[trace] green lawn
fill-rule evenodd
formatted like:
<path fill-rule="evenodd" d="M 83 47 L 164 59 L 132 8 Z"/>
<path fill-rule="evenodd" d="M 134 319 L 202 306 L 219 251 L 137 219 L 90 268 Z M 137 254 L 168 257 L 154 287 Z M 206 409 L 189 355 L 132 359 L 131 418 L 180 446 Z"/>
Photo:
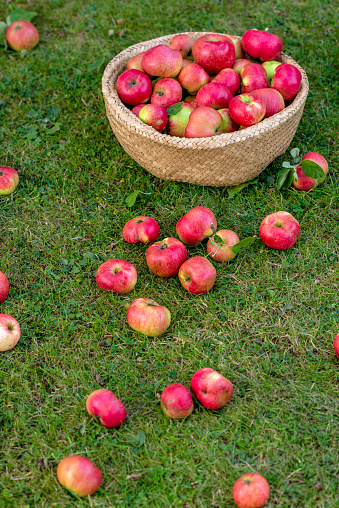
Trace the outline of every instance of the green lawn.
<path fill-rule="evenodd" d="M 23 59 L 13 52 L 0 51 L 0 164 L 14 166 L 20 173 L 20 185 L 12 197 L 0 198 L 0 270 L 6 273 L 11 283 L 10 296 L 0 307 L 0 312 L 12 315 L 19 320 L 23 334 L 16 348 L 1 355 L 0 423 L 1 427 L 0 507 L 114 507 L 233 508 L 232 485 L 240 475 L 250 470 L 263 474 L 272 486 L 268 508 L 331 508 L 339 506 L 339 431 L 338 360 L 333 351 L 333 340 L 339 329 L 339 242 L 337 113 L 339 105 L 336 36 L 338 13 L 336 3 L 328 0 L 290 1 L 199 0 L 187 3 L 175 1 L 41 0 L 19 3 L 0 0 L 0 20 L 18 6 L 38 12 L 35 23 L 41 35 L 40 45 Z M 277 33 L 284 41 L 284 50 L 305 68 L 311 85 L 305 111 L 291 148 L 319 151 L 329 160 L 330 170 L 326 183 L 307 195 L 291 190 L 279 192 L 274 188 L 276 175 L 288 153 L 280 157 L 260 175 L 259 181 L 229 200 L 227 189 L 207 188 L 158 180 L 140 167 L 121 149 L 107 121 L 101 90 L 101 75 L 110 58 L 133 43 L 180 31 L 217 31 L 239 35 L 253 27 Z M 208 295 L 194 296 L 184 291 L 176 277 L 165 281 L 151 274 L 146 266 L 145 246 L 125 244 L 121 234 L 124 223 L 135 215 L 151 215 L 159 221 L 162 237 L 175 235 L 175 223 L 191 207 L 202 204 L 214 210 L 220 228 L 234 229 L 241 238 L 256 234 L 264 215 L 284 209 L 300 220 L 301 234 L 297 245 L 289 251 L 272 251 L 258 241 L 228 264 L 217 266 L 217 283 Z M 218 370 L 234 383 L 234 394 L 228 406 L 213 413 L 196 404 L 193 414 L 185 421 L 170 421 L 160 412 L 159 395 L 169 382 L 189 383 L 194 372 L 205 365 Z M 77 500 L 56 482 L 57 462 L 70 453 L 84 454 L 103 470 L 103 486 L 89 499 Z M 130 330 L 126 320 L 126 306 L 137 297 L 151 297 L 170 308 L 173 320 L 169 331 L 158 339 L 145 338 Z M 120 256 L 136 265 L 139 277 L 135 290 L 124 297 L 100 291 L 95 284 L 95 273 L 102 260 Z M 119 430 L 108 430 L 89 417 L 84 406 L 88 394 L 102 386 L 113 390 L 127 406 L 128 418 Z M 134 190 L 141 191 L 132 209 L 124 200 Z M 205 254 L 205 245 L 189 249 L 189 255 Z M 87 70 L 98 57 L 104 63 L 99 70 Z"/>

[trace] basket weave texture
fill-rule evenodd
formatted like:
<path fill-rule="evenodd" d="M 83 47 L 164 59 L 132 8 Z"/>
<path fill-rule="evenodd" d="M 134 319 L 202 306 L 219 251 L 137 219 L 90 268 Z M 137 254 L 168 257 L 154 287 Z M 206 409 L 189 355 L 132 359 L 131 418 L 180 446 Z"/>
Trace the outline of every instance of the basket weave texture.
<path fill-rule="evenodd" d="M 168 44 L 175 34 L 132 45 L 113 58 L 106 68 L 102 80 L 102 89 L 108 118 L 113 131 L 118 140 L 127 153 L 144 168 L 157 177 L 167 180 L 186 182 L 199 185 L 220 187 L 237 185 L 255 178 L 277 157 L 285 152 L 293 139 L 302 115 L 308 92 L 308 81 L 305 71 L 291 58 L 283 53 L 278 60 L 295 65 L 302 74 L 301 88 L 291 104 L 281 112 L 257 124 L 243 130 L 211 137 L 187 139 L 162 134 L 145 124 L 124 105 L 118 95 L 116 88 L 116 81 L 120 74 L 125 71 L 128 60 L 139 53 L 160 44 Z M 210 32 L 187 32 L 194 40 Z"/>

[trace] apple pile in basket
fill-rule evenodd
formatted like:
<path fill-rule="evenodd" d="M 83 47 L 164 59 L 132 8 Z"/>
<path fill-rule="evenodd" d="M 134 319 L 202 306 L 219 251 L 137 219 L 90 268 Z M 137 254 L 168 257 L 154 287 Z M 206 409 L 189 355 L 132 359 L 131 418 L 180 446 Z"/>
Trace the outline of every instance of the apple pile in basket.
<path fill-rule="evenodd" d="M 127 70 L 118 77 L 117 90 L 120 98 L 128 106 L 134 106 L 132 111 L 139 119 L 159 132 L 179 137 L 192 138 L 210 137 L 219 134 L 233 132 L 256 124 L 265 118 L 271 117 L 284 109 L 287 102 L 291 101 L 300 89 L 302 77 L 301 72 L 295 66 L 275 61 L 281 53 L 283 45 L 282 41 L 276 34 L 252 29 L 244 33 L 241 40 L 231 35 L 210 34 L 202 36 L 195 41 L 187 34 L 175 35 L 168 45 L 158 45 L 131 58 L 127 64 Z"/>

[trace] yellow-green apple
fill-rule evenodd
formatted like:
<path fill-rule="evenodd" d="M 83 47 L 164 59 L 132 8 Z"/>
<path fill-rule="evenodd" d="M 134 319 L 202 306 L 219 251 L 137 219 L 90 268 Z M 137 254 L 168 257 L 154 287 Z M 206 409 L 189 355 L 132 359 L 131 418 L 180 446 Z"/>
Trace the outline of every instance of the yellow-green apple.
<path fill-rule="evenodd" d="M 231 99 L 232 99 L 232 94 L 225 85 L 217 82 L 213 82 L 205 85 L 199 90 L 196 97 L 196 101 L 197 107 L 203 106 L 212 108 L 217 109 L 227 108 Z"/>
<path fill-rule="evenodd" d="M 11 167 L 0 167 L 0 196 L 12 194 L 15 190 L 19 182 L 19 176 L 15 169 Z"/>
<path fill-rule="evenodd" d="M 22 20 L 14 21 L 8 26 L 6 32 L 6 39 L 8 44 L 12 49 L 16 51 L 29 50 L 33 48 L 38 44 L 39 40 L 39 32 L 33 24 L 28 21 Z"/>
<path fill-rule="evenodd" d="M 246 473 L 239 478 L 234 484 L 233 489 L 233 498 L 238 508 L 262 508 L 267 502 L 269 498 L 270 492 L 269 482 L 261 475 L 256 473 Z"/>
<path fill-rule="evenodd" d="M 201 37 L 196 40 L 193 45 L 192 50 L 193 57 L 195 62 L 203 67 L 208 74 L 216 74 L 225 68 L 230 67 L 234 64 L 235 56 L 235 48 L 231 39 L 224 35 L 216 34 L 208 34 Z"/>
<path fill-rule="evenodd" d="M 143 51 L 131 58 L 127 63 L 127 70 L 134 69 L 138 70 L 143 71 L 142 64 L 141 64 L 143 56 L 145 52 Z"/>
<path fill-rule="evenodd" d="M 205 408 L 215 410 L 222 408 L 228 403 L 233 393 L 233 386 L 231 382 L 219 373 L 212 369 L 206 367 L 198 370 L 193 376 L 191 382 L 191 390 L 194 395 Z"/>
<path fill-rule="evenodd" d="M 250 93 L 254 90 L 266 88 L 270 88 L 270 85 L 267 79 L 266 75 L 266 71 L 261 64 L 254 63 L 250 63 L 241 69 L 240 74 L 242 81 L 242 93 Z"/>
<path fill-rule="evenodd" d="M 251 61 L 247 59 L 241 58 L 243 59 L 239 59 L 235 60 L 234 65 L 233 63 L 232 69 L 236 71 L 239 76 L 240 76 L 240 72 L 243 67 L 249 63 L 251 63 Z"/>
<path fill-rule="evenodd" d="M 152 127 L 160 133 L 162 133 L 165 128 L 167 124 L 168 118 L 167 112 L 165 108 L 161 106 L 154 104 L 147 104 L 139 111 L 139 119 L 146 124 Z"/>
<path fill-rule="evenodd" d="M 235 36 L 229 34 L 225 34 L 226 36 L 227 37 L 232 41 L 235 48 L 235 60 L 244 58 L 244 52 L 242 48 L 241 41 L 240 39 L 239 39 Z"/>
<path fill-rule="evenodd" d="M 119 96 L 123 102 L 129 105 L 137 105 L 142 103 L 146 103 L 149 99 L 152 93 L 152 83 L 150 77 L 142 71 L 135 69 L 131 69 L 124 72 L 118 77 L 117 84 L 117 89 Z"/>
<path fill-rule="evenodd" d="M 157 337 L 164 333 L 169 327 L 171 320 L 171 315 L 169 310 L 164 306 L 160 305 L 150 298 L 139 298 L 132 302 L 128 309 L 127 318 L 128 323 L 132 329 L 147 336 Z"/>
<path fill-rule="evenodd" d="M 196 102 L 196 96 L 195 96 L 189 95 L 191 96 L 187 96 L 184 100 L 184 102 L 190 104 L 195 108 L 197 107 Z"/>
<path fill-rule="evenodd" d="M 137 216 L 126 223 L 124 227 L 122 232 L 124 240 L 129 243 L 134 244 L 140 242 L 145 243 L 149 243 L 155 241 L 159 236 L 160 232 L 160 228 L 156 220 L 150 217 L 146 216 Z"/>
<path fill-rule="evenodd" d="M 339 334 L 335 337 L 334 344 L 334 349 L 337 356 L 339 359 Z"/>
<path fill-rule="evenodd" d="M 98 417 L 102 425 L 107 428 L 114 428 L 120 426 L 125 421 L 127 413 L 124 405 L 113 393 L 113 392 L 107 389 L 98 389 L 90 394 L 86 401 L 86 408 L 89 414 L 94 417 Z"/>
<path fill-rule="evenodd" d="M 265 104 L 266 108 L 265 117 L 266 118 L 270 117 L 282 111 L 285 107 L 285 103 L 283 98 L 281 94 L 276 90 L 272 88 L 264 88 L 262 89 L 258 89 L 251 92 L 251 95 L 262 100 Z"/>
<path fill-rule="evenodd" d="M 318 164 L 322 169 L 325 175 L 323 178 L 315 179 L 305 175 L 302 169 L 302 165 L 298 165 L 295 170 L 295 175 L 293 179 L 292 184 L 296 189 L 302 191 L 307 192 L 313 189 L 324 181 L 328 172 L 328 164 L 325 158 L 320 154 L 316 152 L 308 152 L 303 156 L 302 160 L 309 160 L 314 162 Z"/>
<path fill-rule="evenodd" d="M 226 86 L 233 96 L 239 89 L 241 84 L 239 75 L 238 74 L 234 69 L 230 68 L 227 68 L 222 70 L 213 78 L 212 83 L 220 83 Z"/>
<path fill-rule="evenodd" d="M 94 463 L 85 457 L 78 455 L 70 455 L 61 460 L 62 461 L 58 464 L 57 475 L 58 480 L 63 487 L 79 496 L 84 497 L 91 495 L 97 491 L 101 484 L 102 480 L 102 474 L 100 469 L 93 464 Z"/>
<path fill-rule="evenodd" d="M 146 261 L 149 268 L 153 273 L 161 277 L 170 277 L 176 275 L 178 272 L 180 267 L 187 258 L 187 250 L 184 244 L 180 240 L 169 237 L 155 243 L 148 248 L 146 252 Z"/>
<path fill-rule="evenodd" d="M 191 62 L 182 69 L 178 77 L 178 80 L 182 87 L 186 90 L 191 94 L 196 94 L 202 86 L 210 82 L 210 77 L 204 69 L 199 65 L 193 62 Z"/>
<path fill-rule="evenodd" d="M 207 252 L 212 259 L 218 262 L 226 262 L 232 260 L 236 254 L 232 251 L 231 247 L 239 242 L 239 238 L 236 233 L 230 230 L 224 229 L 222 230 L 218 230 L 216 234 L 209 238 L 207 245 Z"/>
<path fill-rule="evenodd" d="M 179 82 L 172 78 L 161 78 L 154 86 L 150 102 L 157 105 L 161 106 L 167 109 L 172 105 L 177 103 L 182 100 L 182 88 Z"/>
<path fill-rule="evenodd" d="M 229 104 L 229 110 L 231 115 L 235 122 L 242 126 L 246 127 L 257 124 L 259 122 L 264 118 L 266 111 L 266 107 L 264 102 L 260 99 L 256 98 L 251 94 L 241 94 L 232 98 Z"/>
<path fill-rule="evenodd" d="M 290 64 L 281 64 L 276 68 L 272 78 L 271 87 L 279 91 L 283 97 L 286 102 L 294 98 L 300 89 L 302 77 L 301 72 L 294 66 Z"/>
<path fill-rule="evenodd" d="M 9 293 L 9 282 L 6 276 L 3 272 L 0 271 L 0 303 L 4 301 L 7 297 Z"/>
<path fill-rule="evenodd" d="M 194 408 L 193 400 L 189 391 L 183 384 L 179 383 L 174 383 L 167 386 L 164 390 L 161 395 L 161 406 L 166 416 L 172 419 L 182 419 L 190 415 Z"/>
<path fill-rule="evenodd" d="M 141 110 L 145 105 L 146 104 L 141 104 L 134 106 L 131 110 L 131 112 L 137 116 L 139 119 L 139 113 Z"/>
<path fill-rule="evenodd" d="M 179 279 L 184 288 L 195 295 L 206 293 L 211 290 L 214 285 L 216 277 L 216 270 L 209 260 L 202 256 L 194 256 L 183 263 L 180 268 L 178 274 Z"/>
<path fill-rule="evenodd" d="M 118 294 L 126 294 L 133 290 L 137 281 L 137 272 L 133 264 L 123 260 L 117 259 L 110 259 L 101 264 L 98 269 L 96 275 L 96 282 L 100 289 L 112 291 Z"/>
<path fill-rule="evenodd" d="M 219 112 L 213 108 L 204 106 L 200 106 L 195 108 L 192 112 L 189 117 L 189 121 L 185 129 L 184 136 L 186 138 L 196 138 L 211 137 L 222 133 L 223 119 Z"/>
<path fill-rule="evenodd" d="M 193 41 L 191 37 L 189 35 L 185 34 L 178 34 L 173 37 L 170 42 L 169 44 L 169 48 L 179 50 L 183 58 L 187 56 L 193 45 Z"/>
<path fill-rule="evenodd" d="M 228 108 L 225 108 L 218 110 L 223 119 L 222 129 L 222 133 L 229 133 L 237 131 L 239 129 L 239 125 L 235 122 L 231 116 Z"/>
<path fill-rule="evenodd" d="M 290 213 L 283 211 L 278 211 L 265 217 L 260 226 L 259 231 L 259 235 L 264 244 L 271 248 L 281 250 L 285 250 L 290 248 L 294 245 L 298 238 L 300 233 L 300 226 L 298 222 Z"/>
<path fill-rule="evenodd" d="M 176 231 L 180 240 L 187 245 L 192 246 L 197 246 L 202 240 L 211 236 L 216 232 L 217 224 L 215 216 L 211 210 L 204 206 L 196 206 L 180 218 L 176 225 Z"/>
<path fill-rule="evenodd" d="M 269 82 L 271 82 L 272 78 L 276 68 L 283 63 L 273 60 L 272 60 L 270 61 L 263 62 L 262 66 L 263 66 L 266 71 L 266 75 Z"/>
<path fill-rule="evenodd" d="M 283 46 L 282 41 L 280 37 L 274 34 L 264 31 L 253 29 L 251 29 L 243 34 L 241 41 L 242 47 L 246 53 L 248 53 L 251 57 L 261 59 L 263 62 L 271 60 L 276 60 L 281 53 Z"/>
<path fill-rule="evenodd" d="M 168 117 L 167 133 L 172 136 L 183 137 L 184 135 L 185 129 L 188 123 L 190 114 L 196 108 L 190 103 L 184 102 L 179 112 Z"/>
<path fill-rule="evenodd" d="M 11 316 L 4 314 L 0 314 L 0 351 L 6 351 L 11 349 L 16 346 L 20 338 L 21 333 L 20 326 L 16 319 Z"/>
<path fill-rule="evenodd" d="M 172 78 L 176 77 L 179 73 L 182 67 L 182 54 L 176 49 L 172 49 L 166 45 L 158 45 L 152 48 L 151 48 L 144 53 L 142 60 L 142 66 L 144 71 L 148 74 L 154 76 Z"/>

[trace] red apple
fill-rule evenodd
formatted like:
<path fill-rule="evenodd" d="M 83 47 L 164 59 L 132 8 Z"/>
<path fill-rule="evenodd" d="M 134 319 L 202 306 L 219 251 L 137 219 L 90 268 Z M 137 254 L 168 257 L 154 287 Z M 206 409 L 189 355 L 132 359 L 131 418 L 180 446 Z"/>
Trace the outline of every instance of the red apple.
<path fill-rule="evenodd" d="M 19 52 L 23 50 L 29 50 L 33 48 L 38 44 L 39 40 L 39 32 L 33 24 L 28 21 L 22 20 L 14 21 L 8 26 L 6 33 L 6 39 L 9 46 L 14 50 Z"/>
<path fill-rule="evenodd" d="M 262 475 L 255 473 L 246 473 L 239 478 L 235 483 L 233 487 L 233 497 L 236 504 L 239 508 L 261 508 L 267 503 L 270 493 L 270 488 L 268 482 Z"/>
<path fill-rule="evenodd" d="M 130 59 L 127 63 L 127 70 L 134 69 L 138 70 L 143 71 L 142 64 L 141 64 L 143 56 L 145 52 L 140 52 L 140 53 Z"/>
<path fill-rule="evenodd" d="M 270 88 L 270 85 L 267 79 L 266 74 L 266 70 L 261 65 L 254 63 L 250 63 L 241 69 L 240 74 L 242 81 L 242 93 L 250 93 L 254 90 L 266 88 Z"/>
<path fill-rule="evenodd" d="M 186 66 L 194 62 L 191 61 L 193 60 L 190 60 L 183 58 L 182 65 L 182 69 Z"/>
<path fill-rule="evenodd" d="M 216 234 L 209 238 L 207 245 L 207 252 L 214 261 L 221 262 L 226 262 L 232 260 L 236 254 L 232 251 L 231 247 L 239 242 L 239 238 L 236 233 L 230 230 L 224 229 L 223 230 L 219 230 Z"/>
<path fill-rule="evenodd" d="M 242 126 L 248 127 L 249 126 L 254 125 L 261 121 L 264 117 L 266 112 L 266 107 L 263 101 L 254 97 L 254 95 L 250 94 L 242 94 L 232 98 L 229 104 L 229 110 L 231 115 L 235 122 Z"/>
<path fill-rule="evenodd" d="M 251 61 L 247 59 L 236 59 L 232 67 L 232 69 L 236 71 L 239 76 L 240 76 L 240 72 L 243 67 L 249 63 L 251 63 Z"/>
<path fill-rule="evenodd" d="M 182 54 L 176 49 L 172 49 L 166 45 L 158 45 L 146 51 L 142 59 L 142 67 L 147 74 L 154 76 L 172 78 L 176 77 L 179 73 L 182 67 Z"/>
<path fill-rule="evenodd" d="M 127 413 L 124 405 L 109 389 L 98 389 L 90 394 L 86 402 L 86 408 L 89 414 L 94 417 L 98 417 L 102 425 L 107 428 L 114 428 L 120 426 L 125 421 Z"/>
<path fill-rule="evenodd" d="M 211 210 L 203 206 L 196 206 L 179 219 L 176 225 L 176 232 L 182 242 L 190 246 L 196 246 L 205 238 L 212 236 L 215 232 L 217 227 L 217 222 L 215 216 Z"/>
<path fill-rule="evenodd" d="M 271 82 L 272 79 L 276 68 L 283 63 L 273 60 L 271 61 L 262 62 L 264 63 L 262 65 L 266 71 L 266 75 L 269 82 Z"/>
<path fill-rule="evenodd" d="M 15 169 L 8 167 L 0 167 L 0 196 L 12 194 L 15 190 L 19 182 L 19 176 Z"/>
<path fill-rule="evenodd" d="M 198 92 L 196 97 L 196 101 L 197 107 L 202 106 L 209 107 L 217 109 L 227 108 L 231 99 L 232 99 L 232 94 L 225 85 L 216 82 L 212 82 L 203 86 Z"/>
<path fill-rule="evenodd" d="M 230 38 L 226 37 L 225 35 L 213 34 L 209 34 L 201 37 L 196 40 L 193 45 L 192 50 L 193 57 L 195 62 L 203 67 L 208 74 L 216 74 L 225 68 L 230 67 L 234 64 L 235 56 L 235 48 L 233 43 Z"/>
<path fill-rule="evenodd" d="M 219 373 L 211 368 L 200 368 L 193 376 L 191 382 L 191 391 L 203 406 L 208 409 L 215 410 L 222 408 L 228 403 L 233 393 L 233 387 L 232 383 Z"/>
<path fill-rule="evenodd" d="M 229 34 L 225 34 L 232 42 L 235 48 L 235 60 L 244 58 L 244 52 L 242 48 L 241 41 L 240 39 L 239 39 L 235 36 Z"/>
<path fill-rule="evenodd" d="M 57 477 L 60 484 L 70 491 L 82 497 L 85 497 L 96 492 L 100 486 L 102 481 L 102 475 L 101 470 L 97 467 L 87 458 L 79 455 L 71 455 L 66 457 L 58 464 L 57 473 Z"/>
<path fill-rule="evenodd" d="M 154 85 L 153 92 L 151 96 L 151 104 L 155 104 L 163 107 L 166 109 L 182 100 L 182 88 L 179 82 L 172 78 L 162 78 Z"/>
<path fill-rule="evenodd" d="M 15 347 L 18 342 L 20 338 L 21 332 L 19 324 L 16 319 L 11 316 L 4 314 L 0 314 L 0 351 L 6 351 L 11 349 Z"/>
<path fill-rule="evenodd" d="M 192 104 L 184 102 L 179 112 L 174 115 L 169 115 L 168 120 L 167 129 L 167 133 L 172 136 L 183 137 L 185 132 L 185 129 L 189 121 L 189 117 L 191 113 L 195 108 Z"/>
<path fill-rule="evenodd" d="M 227 68 L 222 70 L 213 78 L 212 83 L 220 83 L 226 86 L 229 91 L 231 92 L 232 96 L 239 90 L 241 82 L 240 83 L 240 78 L 238 74 L 234 69 L 230 68 Z"/>
<path fill-rule="evenodd" d="M 167 386 L 164 390 L 161 395 L 161 406 L 166 416 L 172 419 L 181 419 L 186 417 L 190 415 L 194 408 L 193 401 L 190 393 L 188 389 L 183 385 L 179 383 L 174 383 Z"/>
<path fill-rule="evenodd" d="M 185 34 L 178 34 L 180 35 L 175 35 L 171 40 L 169 44 L 169 48 L 179 50 L 183 58 L 187 56 L 193 45 L 193 41 L 191 37 L 189 35 Z"/>
<path fill-rule="evenodd" d="M 302 77 L 301 72 L 294 66 L 290 64 L 280 64 L 275 70 L 272 80 L 271 87 L 279 91 L 283 97 L 286 102 L 294 98 L 300 89 Z"/>
<path fill-rule="evenodd" d="M 334 349 L 337 356 L 339 359 L 339 334 L 335 337 L 334 344 Z"/>
<path fill-rule="evenodd" d="M 169 311 L 166 307 L 160 305 L 153 300 L 148 298 L 139 298 L 132 302 L 127 313 L 127 321 L 131 328 L 136 331 L 147 336 L 157 337 L 164 333 L 169 327 L 171 320 L 171 315 Z"/>
<path fill-rule="evenodd" d="M 9 282 L 6 276 L 3 272 L 0 271 L 0 303 L 4 301 L 7 297 L 9 293 Z"/>
<path fill-rule="evenodd" d="M 251 29 L 244 33 L 241 40 L 242 47 L 246 53 L 248 53 L 251 57 L 260 59 L 263 61 L 276 60 L 281 53 L 283 46 L 282 41 L 279 36 L 265 31 L 255 30 L 257 29 Z"/>
<path fill-rule="evenodd" d="M 226 108 L 218 110 L 223 119 L 222 129 L 222 133 L 229 133 L 237 131 L 239 129 L 239 125 L 234 121 L 230 114 L 229 109 Z"/>
<path fill-rule="evenodd" d="M 195 256 L 190 258 L 181 265 L 178 275 L 180 281 L 184 288 L 193 294 L 197 295 L 198 294 L 207 293 L 214 285 L 216 277 L 216 270 L 210 261 L 204 257 L 200 256 Z"/>
<path fill-rule="evenodd" d="M 159 236 L 160 232 L 160 228 L 156 220 L 150 217 L 144 216 L 137 216 L 126 223 L 124 227 L 122 232 L 124 240 L 132 244 L 138 243 L 139 241 L 143 243 L 149 243 L 155 241 Z"/>
<path fill-rule="evenodd" d="M 302 160 L 309 160 L 314 162 L 318 164 L 323 170 L 326 176 L 328 173 L 328 164 L 326 159 L 320 154 L 316 152 L 307 152 L 302 158 Z"/>
<path fill-rule="evenodd" d="M 282 111 L 285 107 L 285 103 L 283 98 L 281 94 L 277 90 L 270 88 L 264 88 L 262 89 L 258 89 L 251 92 L 251 95 L 262 100 L 266 107 L 265 118 L 270 117 Z"/>
<path fill-rule="evenodd" d="M 159 132 L 162 133 L 165 128 L 167 124 L 168 118 L 167 112 L 165 108 L 161 106 L 154 104 L 147 104 L 139 111 L 139 119 Z"/>
<path fill-rule="evenodd" d="M 197 107 L 196 102 L 196 96 L 187 96 L 184 100 L 184 102 L 190 104 L 195 108 Z"/>
<path fill-rule="evenodd" d="M 184 136 L 186 138 L 196 138 L 211 137 L 222 133 L 223 123 L 223 119 L 221 115 L 215 109 L 210 107 L 202 106 L 198 107 L 190 114 L 188 123 L 185 129 Z"/>
<path fill-rule="evenodd" d="M 126 294 L 133 290 L 137 281 L 137 272 L 134 265 L 126 261 L 118 259 L 110 259 L 100 265 L 96 275 L 96 282 L 100 289 L 113 291 L 114 293 L 121 294 Z"/>
<path fill-rule="evenodd" d="M 178 80 L 182 87 L 187 90 L 191 94 L 196 94 L 202 86 L 210 82 L 210 77 L 204 69 L 199 65 L 195 63 L 191 62 L 182 69 L 178 77 Z"/>
<path fill-rule="evenodd" d="M 141 104 L 134 106 L 131 110 L 131 112 L 137 116 L 139 119 L 139 114 L 141 110 L 145 105 L 146 104 Z"/>
<path fill-rule="evenodd" d="M 119 96 L 123 102 L 129 105 L 137 105 L 142 103 L 146 103 L 149 99 L 151 95 L 152 91 L 152 83 L 150 77 L 142 71 L 134 69 L 131 69 L 124 72 L 118 77 L 117 84 L 117 89 Z"/>
<path fill-rule="evenodd" d="M 297 166 L 295 171 L 296 177 L 294 176 L 292 184 L 298 190 L 302 191 L 307 192 L 313 189 L 318 185 L 324 182 L 325 178 L 328 173 L 328 164 L 325 158 L 320 154 L 316 152 L 308 152 L 303 156 L 302 160 L 309 160 L 314 162 L 318 164 L 323 169 L 325 176 L 317 180 L 305 175 L 303 171 L 301 165 Z"/>
<path fill-rule="evenodd" d="M 290 213 L 283 211 L 278 211 L 267 216 L 262 222 L 259 229 L 259 235 L 264 244 L 271 248 L 281 250 L 285 250 L 290 248 L 294 245 L 298 238 L 300 233 L 300 226 L 298 222 Z"/>
<path fill-rule="evenodd" d="M 170 277 L 176 275 L 178 272 L 180 267 L 187 258 L 187 251 L 185 245 L 180 241 L 174 238 L 166 238 L 163 240 L 157 242 L 148 248 L 146 252 L 146 261 L 149 268 L 153 273 L 161 277 Z"/>

